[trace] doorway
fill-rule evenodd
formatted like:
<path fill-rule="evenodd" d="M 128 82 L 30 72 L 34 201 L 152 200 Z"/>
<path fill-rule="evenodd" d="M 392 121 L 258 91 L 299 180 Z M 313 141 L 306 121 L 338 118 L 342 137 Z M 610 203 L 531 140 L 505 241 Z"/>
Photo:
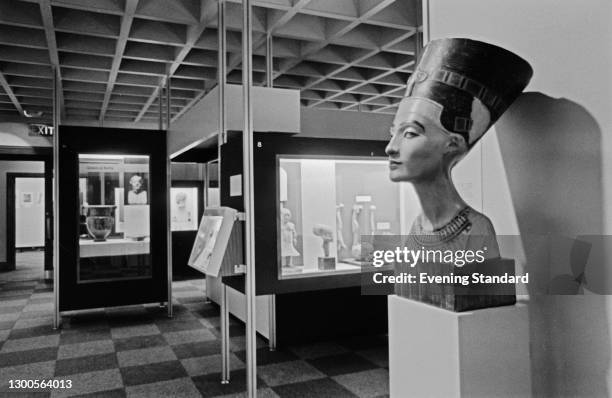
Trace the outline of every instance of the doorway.
<path fill-rule="evenodd" d="M 30 147 L 26 148 L 4 147 L 0 149 L 0 282 L 52 279 L 53 274 L 52 197 L 52 149 L 44 147 Z"/>
<path fill-rule="evenodd" d="M 14 272 L 11 276 L 12 280 L 36 280 L 44 278 L 45 224 L 45 182 L 44 173 L 7 173 L 7 264 L 12 265 Z M 40 161 L 31 163 L 41 163 L 40 168 L 44 167 Z"/>

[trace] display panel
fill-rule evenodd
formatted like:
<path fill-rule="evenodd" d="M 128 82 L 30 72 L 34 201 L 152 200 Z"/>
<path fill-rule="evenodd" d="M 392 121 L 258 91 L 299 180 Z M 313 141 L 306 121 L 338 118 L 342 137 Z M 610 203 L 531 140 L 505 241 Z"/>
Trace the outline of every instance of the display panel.
<path fill-rule="evenodd" d="M 197 187 L 171 187 L 171 231 L 194 231 L 198 229 L 198 200 L 200 200 Z"/>
<path fill-rule="evenodd" d="M 87 283 L 117 280 L 150 278 L 152 274 L 152 259 L 150 249 L 150 208 L 148 194 L 148 187 L 150 183 L 149 156 L 139 155 L 119 155 L 79 154 L 79 254 L 77 264 L 77 283 Z"/>
<path fill-rule="evenodd" d="M 388 177 L 388 160 L 379 158 L 317 157 L 278 155 L 277 159 L 278 179 L 277 201 L 278 229 L 279 277 L 283 279 L 300 277 L 360 272 L 368 248 L 362 248 L 362 235 L 399 235 L 402 230 L 400 212 L 400 185 L 392 183 Z"/>

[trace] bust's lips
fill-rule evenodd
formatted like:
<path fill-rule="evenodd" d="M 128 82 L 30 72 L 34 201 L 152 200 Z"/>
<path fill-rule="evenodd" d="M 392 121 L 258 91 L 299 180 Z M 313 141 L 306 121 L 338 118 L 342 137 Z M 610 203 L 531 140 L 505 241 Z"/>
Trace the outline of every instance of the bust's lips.
<path fill-rule="evenodd" d="M 391 160 L 389 160 L 389 167 L 392 171 L 393 170 L 400 166 L 401 164 L 402 163 L 397 161 Z"/>

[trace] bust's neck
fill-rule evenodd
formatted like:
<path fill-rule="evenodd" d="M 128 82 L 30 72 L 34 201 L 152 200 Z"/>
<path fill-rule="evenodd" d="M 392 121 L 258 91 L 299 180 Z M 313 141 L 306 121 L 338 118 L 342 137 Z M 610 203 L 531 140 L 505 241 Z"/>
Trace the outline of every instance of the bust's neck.
<path fill-rule="evenodd" d="M 442 227 L 452 220 L 457 214 L 461 210 L 467 206 L 456 190 L 449 176 L 439 176 L 441 177 L 425 181 L 418 181 L 412 183 L 421 204 L 422 210 L 422 227 L 427 230 L 434 230 Z"/>

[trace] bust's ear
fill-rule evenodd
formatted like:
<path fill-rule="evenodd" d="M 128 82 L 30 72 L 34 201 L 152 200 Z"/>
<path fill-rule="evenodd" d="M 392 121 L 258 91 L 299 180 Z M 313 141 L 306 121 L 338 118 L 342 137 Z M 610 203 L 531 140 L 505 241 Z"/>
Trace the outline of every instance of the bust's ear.
<path fill-rule="evenodd" d="M 456 155 L 465 153 L 467 150 L 467 145 L 464 138 L 457 134 L 450 134 L 449 138 L 446 144 L 446 153 Z"/>

